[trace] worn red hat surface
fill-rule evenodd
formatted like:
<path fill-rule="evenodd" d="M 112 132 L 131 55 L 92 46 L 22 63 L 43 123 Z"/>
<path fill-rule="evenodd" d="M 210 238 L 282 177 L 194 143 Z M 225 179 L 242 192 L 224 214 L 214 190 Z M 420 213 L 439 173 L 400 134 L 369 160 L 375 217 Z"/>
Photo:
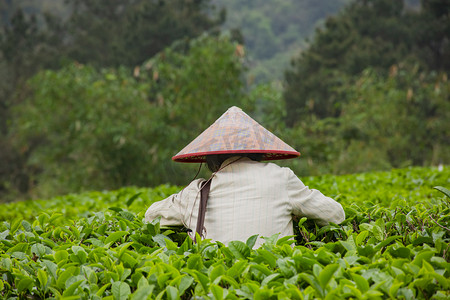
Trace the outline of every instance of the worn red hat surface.
<path fill-rule="evenodd" d="M 273 160 L 293 158 L 301 154 L 295 150 L 262 126 L 237 107 L 234 106 L 230 108 L 208 128 L 171 159 L 178 162 L 206 162 L 205 156 L 215 154 L 246 153 L 263 153 L 263 160 Z"/>

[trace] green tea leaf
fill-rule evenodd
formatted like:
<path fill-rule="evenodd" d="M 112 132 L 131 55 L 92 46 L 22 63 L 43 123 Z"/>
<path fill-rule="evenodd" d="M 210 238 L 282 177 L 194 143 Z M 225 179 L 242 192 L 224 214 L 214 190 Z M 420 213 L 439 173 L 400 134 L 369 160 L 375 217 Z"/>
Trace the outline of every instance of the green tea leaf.
<path fill-rule="evenodd" d="M 276 245 L 280 246 L 285 244 L 290 245 L 294 243 L 296 241 L 293 239 L 292 238 L 296 236 L 286 236 L 284 237 L 283 237 L 277 240 L 277 241 Z"/>
<path fill-rule="evenodd" d="M 304 280 L 316 290 L 319 294 L 319 295 L 323 297 L 324 296 L 324 292 L 322 288 L 319 283 L 312 275 L 304 273 L 300 273 L 302 274 L 299 274 L 299 277 Z"/>
<path fill-rule="evenodd" d="M 365 230 L 363 231 L 361 231 L 356 238 L 355 242 L 357 246 L 361 245 L 366 238 L 368 237 L 369 233 L 369 231 Z"/>
<path fill-rule="evenodd" d="M 246 245 L 251 249 L 253 248 L 259 235 L 257 234 L 255 235 L 254 235 L 248 238 L 246 242 Z"/>
<path fill-rule="evenodd" d="M 17 286 L 17 290 L 20 292 L 24 292 L 26 290 L 31 290 L 31 289 L 33 285 L 33 280 L 29 278 L 22 278 L 19 282 Z"/>
<path fill-rule="evenodd" d="M 124 282 L 117 282 L 117 281 L 113 283 L 112 284 L 111 290 L 115 300 L 126 300 L 131 293 L 131 292 L 130 288 L 128 284 Z"/>
<path fill-rule="evenodd" d="M 9 229 L 11 234 L 14 234 L 21 224 L 22 219 L 18 218 L 12 221 Z"/>
<path fill-rule="evenodd" d="M 45 246 L 39 243 L 37 243 L 31 246 L 31 252 L 35 254 L 40 257 L 44 257 L 42 256 L 46 255 L 46 250 Z"/>
<path fill-rule="evenodd" d="M 142 193 L 143 192 L 139 192 L 135 194 L 127 200 L 126 204 L 128 208 Z"/>
<path fill-rule="evenodd" d="M 234 278 L 235 278 L 241 275 L 244 269 L 247 267 L 248 263 L 246 260 L 238 260 L 240 261 L 236 261 L 227 271 L 226 274 L 231 277 Z"/>
<path fill-rule="evenodd" d="M 32 227 L 30 223 L 25 220 L 24 219 L 21 223 L 24 229 L 29 232 L 32 232 Z"/>
<path fill-rule="evenodd" d="M 123 211 L 123 209 L 118 207 L 109 207 L 108 210 L 111 210 L 115 212 L 119 212 Z"/>
<path fill-rule="evenodd" d="M 152 237 L 152 239 L 161 247 L 165 247 L 166 245 L 166 239 L 168 239 L 168 237 L 162 234 L 157 234 Z"/>
<path fill-rule="evenodd" d="M 436 186 L 433 188 L 441 192 L 449 198 L 450 198 L 450 190 L 447 189 L 447 188 L 440 186 Z"/>
<path fill-rule="evenodd" d="M 400 247 L 396 249 L 389 249 L 389 253 L 394 257 L 409 258 L 410 258 L 411 254 L 411 250 L 408 248 L 404 247 Z"/>
<path fill-rule="evenodd" d="M 2 257 L 0 261 L 0 265 L 1 269 L 8 271 L 10 271 L 11 270 L 12 262 L 10 258 L 8 257 Z"/>
<path fill-rule="evenodd" d="M 71 296 L 75 294 L 76 290 L 81 284 L 84 280 L 80 280 L 73 282 L 71 285 L 64 290 L 63 294 L 64 298 L 66 296 Z"/>
<path fill-rule="evenodd" d="M 59 213 L 52 213 L 52 214 L 48 221 L 49 224 L 55 224 L 55 221 L 60 218 L 63 217 L 63 214 Z"/>
<path fill-rule="evenodd" d="M 215 279 L 213 283 L 215 284 L 219 284 L 221 282 L 225 282 L 229 284 L 235 288 L 238 288 L 239 286 L 239 284 L 234 279 L 229 276 L 225 275 L 221 275 Z"/>
<path fill-rule="evenodd" d="M 396 235 L 395 236 L 391 236 L 387 238 L 383 241 L 378 244 L 373 249 L 377 251 L 388 245 L 394 241 L 403 237 Z"/>
<path fill-rule="evenodd" d="M 102 296 L 103 294 L 106 290 L 111 284 L 112 283 L 108 283 L 104 285 L 96 292 L 96 294 L 94 295 L 98 296 Z"/>
<path fill-rule="evenodd" d="M 208 290 L 209 286 L 209 277 L 208 277 L 200 272 L 196 270 L 195 269 L 193 274 L 195 278 L 196 278 L 199 283 L 200 281 L 201 286 L 205 292 L 205 294 Z"/>
<path fill-rule="evenodd" d="M 110 234 L 106 239 L 104 243 L 107 244 L 113 243 L 115 242 L 124 236 L 128 234 L 128 232 L 124 231 L 118 231 Z"/>
<path fill-rule="evenodd" d="M 40 283 L 41 288 L 44 289 L 46 287 L 48 279 L 46 272 L 41 269 L 39 269 L 37 273 L 37 277 Z"/>
<path fill-rule="evenodd" d="M 124 253 L 121 258 L 121 259 L 125 264 L 127 267 L 132 268 L 138 264 L 138 261 L 129 254 L 128 253 Z M 127 251 L 130 252 L 131 254 L 131 251 Z"/>
<path fill-rule="evenodd" d="M 151 222 L 146 224 L 147 230 L 151 236 L 154 236 L 160 233 L 160 221 L 161 217 L 158 217 Z"/>
<path fill-rule="evenodd" d="M 381 227 L 377 225 L 373 225 L 372 229 L 372 233 L 375 238 L 380 241 L 383 241 L 385 237 L 384 236 L 384 232 Z"/>
<path fill-rule="evenodd" d="M 327 286 L 332 277 L 339 267 L 339 265 L 337 264 L 330 264 L 332 265 L 327 265 L 320 273 L 319 277 L 318 278 L 320 284 L 323 289 Z"/>
<path fill-rule="evenodd" d="M 211 284 L 210 289 L 214 297 L 214 299 L 218 300 L 222 300 L 223 299 L 223 295 L 224 293 L 223 288 L 215 284 Z"/>
<path fill-rule="evenodd" d="M 6 251 L 6 253 L 21 252 L 26 253 L 29 247 L 29 244 L 27 243 L 19 243 L 14 246 L 10 248 Z"/>
<path fill-rule="evenodd" d="M 121 216 L 127 220 L 129 221 L 133 221 L 135 219 L 135 215 L 128 211 L 123 211 L 119 212 L 120 215 Z M 124 230 L 127 228 L 123 228 L 122 226 L 122 230 Z"/>
<path fill-rule="evenodd" d="M 167 286 L 166 289 L 167 299 L 175 300 L 179 299 L 179 296 L 178 291 L 175 287 L 171 286 Z"/>
<path fill-rule="evenodd" d="M 275 268 L 276 267 L 276 263 L 277 257 L 271 252 L 265 249 L 259 249 L 257 250 L 260 255 L 261 259 L 262 257 L 264 261 L 268 263 L 271 268 Z"/>
<path fill-rule="evenodd" d="M 203 266 L 202 259 L 201 255 L 197 254 L 194 254 L 190 256 L 187 261 L 187 266 L 189 269 L 196 270 L 200 270 L 202 267 Z"/>
<path fill-rule="evenodd" d="M 249 255 L 250 257 L 250 249 L 244 242 L 240 241 L 231 241 L 228 245 L 228 247 L 233 254 L 235 258 L 240 259 L 246 259 Z"/>
<path fill-rule="evenodd" d="M 60 274 L 59 273 L 58 279 L 56 283 L 58 287 L 62 290 L 66 289 L 65 288 L 65 284 L 68 279 L 76 273 L 77 269 L 75 266 L 70 266 Z"/>
<path fill-rule="evenodd" d="M 187 275 L 183 275 L 178 286 L 179 292 L 181 296 L 194 282 L 194 279 L 191 277 Z"/>
<path fill-rule="evenodd" d="M 58 263 L 68 258 L 69 257 L 69 253 L 65 250 L 59 250 L 54 253 L 55 261 Z"/>
<path fill-rule="evenodd" d="M 214 269 L 210 272 L 209 276 L 211 281 L 213 281 L 218 277 L 221 275 L 225 274 L 225 270 L 223 266 L 224 265 L 218 265 L 213 268 Z"/>
<path fill-rule="evenodd" d="M 264 278 L 265 279 L 261 282 L 261 286 L 265 286 L 270 282 L 275 279 L 281 277 L 281 274 L 277 273 L 273 273 L 275 274 L 272 274 Z"/>
<path fill-rule="evenodd" d="M 398 289 L 402 286 L 402 283 L 400 282 L 396 282 L 398 283 L 394 283 L 390 286 L 389 291 L 389 296 L 393 299 L 397 299 L 398 297 L 397 298 L 397 293 Z"/>
<path fill-rule="evenodd" d="M 423 250 L 423 251 L 417 254 L 414 259 L 412 263 L 420 267 L 422 267 L 422 261 L 430 261 L 431 257 L 433 257 L 434 253 L 433 251 L 429 250 Z"/>
<path fill-rule="evenodd" d="M 143 300 L 148 299 L 151 294 L 152 296 L 152 293 L 154 289 L 154 285 L 145 285 L 147 286 L 142 286 L 136 290 L 133 294 L 131 299 L 134 300 Z"/>
<path fill-rule="evenodd" d="M 353 280 L 356 284 L 359 290 L 364 293 L 368 291 L 370 286 L 369 287 L 369 282 L 362 276 L 358 274 L 354 273 L 352 273 L 351 276 Z"/>
<path fill-rule="evenodd" d="M 0 240 L 5 240 L 10 234 L 10 229 L 9 231 L 8 229 L 0 233 Z"/>
<path fill-rule="evenodd" d="M 293 276 L 297 273 L 296 270 L 293 265 L 294 265 L 292 259 L 285 257 L 286 258 L 281 258 L 276 261 L 276 263 L 284 277 L 289 278 Z"/>

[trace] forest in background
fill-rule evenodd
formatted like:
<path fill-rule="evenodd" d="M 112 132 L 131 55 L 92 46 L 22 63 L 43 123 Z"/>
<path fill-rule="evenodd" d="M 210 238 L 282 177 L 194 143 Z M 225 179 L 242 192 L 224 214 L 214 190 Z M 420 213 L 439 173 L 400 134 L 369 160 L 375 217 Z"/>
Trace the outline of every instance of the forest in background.
<path fill-rule="evenodd" d="M 223 10 L 219 1 L 117 1 L 72 0 L 56 2 L 43 1 L 2 1 L 0 9 L 2 25 L 0 35 L 0 200 L 6 201 L 90 190 L 114 189 L 124 186 L 155 186 L 163 183 L 186 184 L 199 166 L 174 163 L 169 159 L 230 107 L 235 104 L 303 154 L 301 158 L 280 163 L 291 167 L 299 176 L 329 173 L 338 174 L 419 165 L 448 164 L 450 157 L 450 87 L 447 76 L 450 66 L 450 0 L 399 1 L 383 0 L 321 1 L 322 11 L 312 2 L 248 1 L 245 6 L 230 0 Z M 288 56 L 293 62 L 283 70 L 270 68 L 285 65 Z M 297 47 L 303 47 L 299 54 L 289 57 Z M 300 10 L 305 14 L 286 13 Z"/>

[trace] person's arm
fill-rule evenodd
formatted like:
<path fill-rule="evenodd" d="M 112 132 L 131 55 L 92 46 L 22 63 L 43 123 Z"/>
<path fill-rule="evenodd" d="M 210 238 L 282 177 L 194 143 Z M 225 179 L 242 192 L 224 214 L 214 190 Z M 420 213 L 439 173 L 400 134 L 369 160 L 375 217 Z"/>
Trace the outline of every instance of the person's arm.
<path fill-rule="evenodd" d="M 154 203 L 148 208 L 145 214 L 145 219 L 148 223 L 160 216 L 161 218 L 160 225 L 165 226 L 175 226 L 182 225 L 182 218 L 180 214 L 180 210 L 178 198 L 180 193 L 172 195 L 165 199 Z"/>
<path fill-rule="evenodd" d="M 205 179 L 197 179 L 192 182 L 180 192 L 172 195 L 165 199 L 154 203 L 148 208 L 145 214 L 145 220 L 149 222 L 161 216 L 160 226 L 178 226 L 185 225 L 186 220 L 184 220 L 185 216 L 184 216 L 192 207 L 194 199 L 193 198 L 199 194 L 199 188 L 201 183 Z"/>
<path fill-rule="evenodd" d="M 289 170 L 288 181 L 288 195 L 291 206 L 292 212 L 295 215 L 315 220 L 318 225 L 326 225 L 330 222 L 338 224 L 345 220 L 345 214 L 341 204 L 340 204 L 331 198 L 324 195 L 319 190 L 310 189 L 306 186 L 303 183 L 291 170 Z"/>

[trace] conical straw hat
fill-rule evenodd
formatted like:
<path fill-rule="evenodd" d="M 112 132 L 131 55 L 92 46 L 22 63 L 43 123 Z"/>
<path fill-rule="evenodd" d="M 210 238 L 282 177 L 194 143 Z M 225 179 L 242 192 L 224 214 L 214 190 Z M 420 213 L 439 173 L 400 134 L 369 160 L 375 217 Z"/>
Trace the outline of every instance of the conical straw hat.
<path fill-rule="evenodd" d="M 237 107 L 234 106 L 230 108 L 208 128 L 171 159 L 178 162 L 206 162 L 205 156 L 215 154 L 246 153 L 264 153 L 263 160 L 275 160 L 293 158 L 301 154 L 295 150 L 262 126 Z"/>

